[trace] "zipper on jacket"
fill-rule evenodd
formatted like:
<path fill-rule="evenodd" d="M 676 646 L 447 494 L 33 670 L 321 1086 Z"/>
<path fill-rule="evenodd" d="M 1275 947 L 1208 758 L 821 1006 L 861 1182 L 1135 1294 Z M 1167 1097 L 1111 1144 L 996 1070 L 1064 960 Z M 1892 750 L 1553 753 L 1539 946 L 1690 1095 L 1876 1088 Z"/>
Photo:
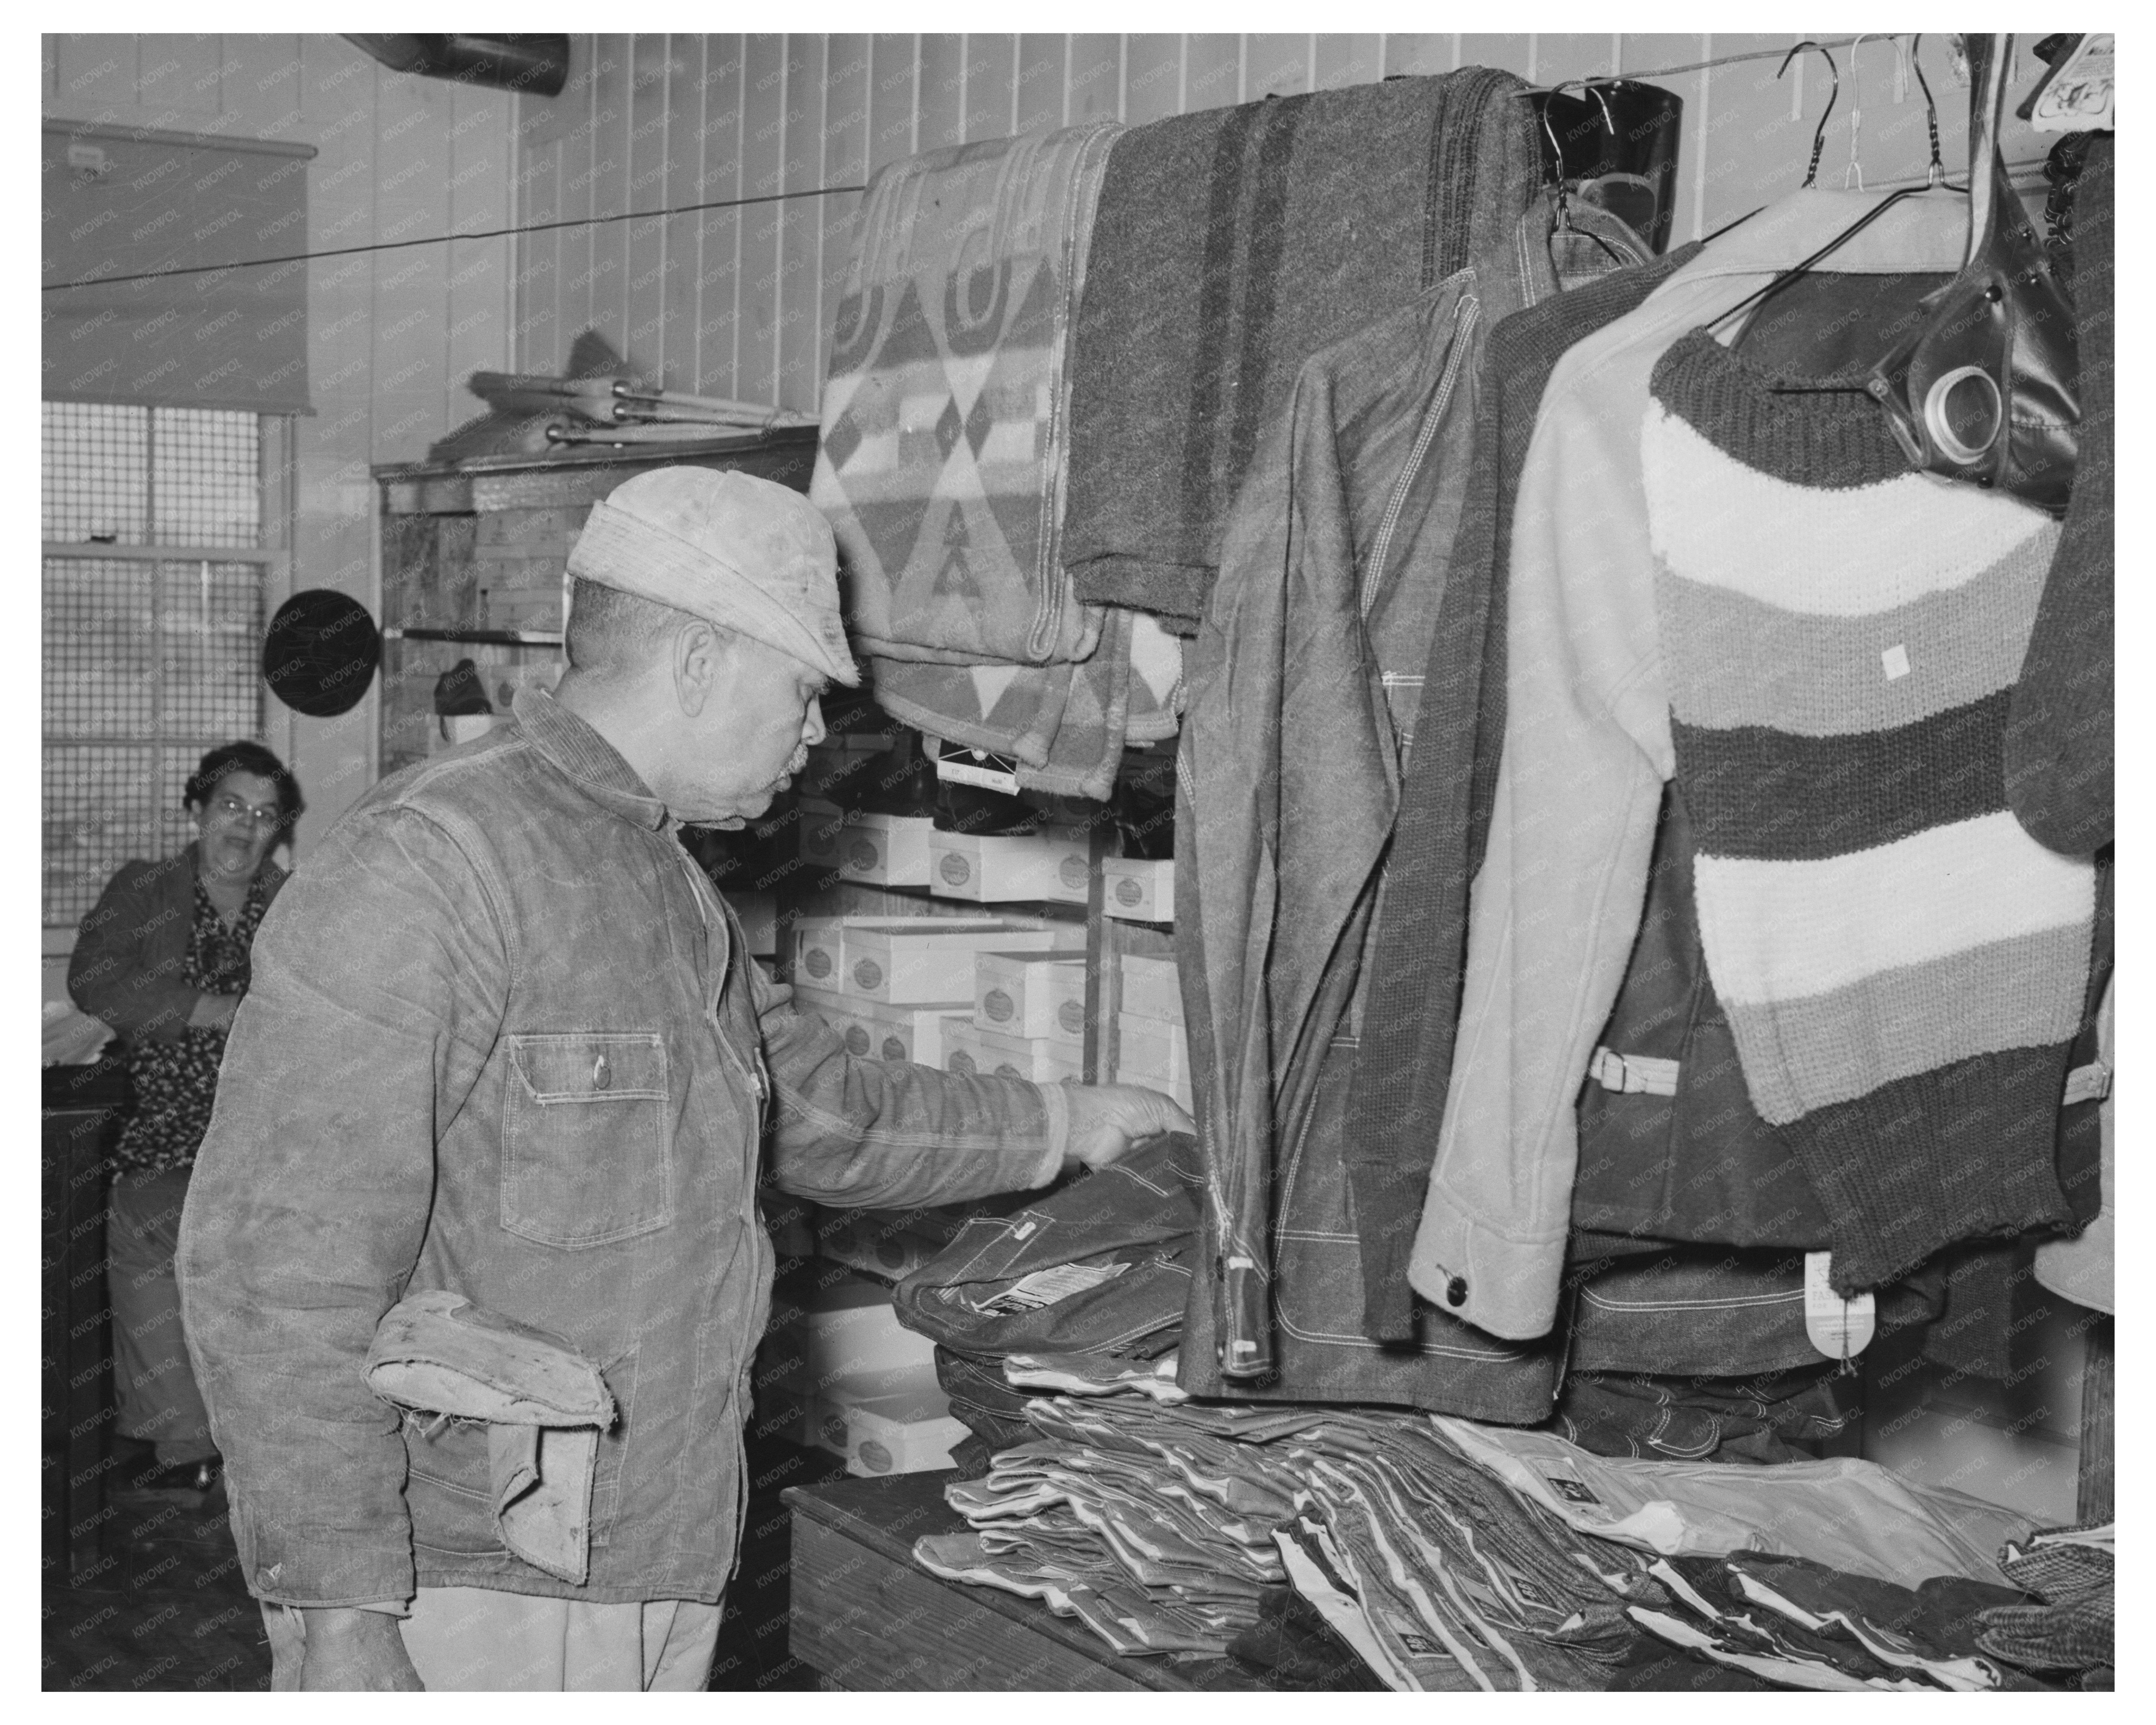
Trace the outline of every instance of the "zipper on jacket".
<path fill-rule="evenodd" d="M 1465 292 L 1455 311 L 1454 332 L 1440 382 L 1424 413 L 1414 442 L 1394 484 L 1373 547 L 1360 597 L 1360 610 L 1366 622 L 1375 603 L 1379 583 L 1408 494 L 1444 418 L 1464 364 L 1467 343 L 1479 319 L 1480 301 L 1473 294 Z"/>

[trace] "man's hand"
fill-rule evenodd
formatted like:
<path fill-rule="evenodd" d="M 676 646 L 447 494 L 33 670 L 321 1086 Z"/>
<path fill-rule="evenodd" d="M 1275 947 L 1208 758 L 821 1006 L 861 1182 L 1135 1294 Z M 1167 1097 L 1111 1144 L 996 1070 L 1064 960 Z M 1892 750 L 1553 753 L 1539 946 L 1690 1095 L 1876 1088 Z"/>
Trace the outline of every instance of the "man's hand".
<path fill-rule="evenodd" d="M 1065 1153 L 1065 1169 L 1080 1163 L 1091 1169 L 1106 1167 L 1123 1157 L 1137 1140 L 1168 1132 L 1195 1132 L 1194 1121 L 1169 1096 L 1158 1091 L 1130 1085 L 1085 1086 L 1072 1084 L 1065 1086 L 1069 1111 L 1069 1133 Z"/>
<path fill-rule="evenodd" d="M 420 1691 L 424 1687 L 405 1651 L 398 1619 L 385 1613 L 358 1608 L 327 1608 L 305 1609 L 305 1650 L 299 1688 L 304 1691 Z"/>

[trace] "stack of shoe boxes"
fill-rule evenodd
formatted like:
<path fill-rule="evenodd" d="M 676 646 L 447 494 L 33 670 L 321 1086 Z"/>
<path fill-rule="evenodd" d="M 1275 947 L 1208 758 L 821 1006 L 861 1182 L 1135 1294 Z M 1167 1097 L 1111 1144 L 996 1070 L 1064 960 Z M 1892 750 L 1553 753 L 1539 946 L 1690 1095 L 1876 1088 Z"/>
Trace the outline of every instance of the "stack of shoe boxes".
<path fill-rule="evenodd" d="M 1192 1083 L 1178 970 L 1174 959 L 1127 954 L 1122 960 L 1113 1069 L 1115 1082 L 1142 1085 L 1167 1092 L 1187 1109 L 1192 1107 Z"/>
<path fill-rule="evenodd" d="M 778 1312 L 760 1356 L 759 1394 L 783 1409 L 793 1440 L 844 1457 L 850 1473 L 860 1476 L 939 1470 L 952 1466 L 951 1450 L 967 1435 L 967 1428 L 949 1414 L 948 1402 L 936 1378 L 932 1343 L 897 1323 L 887 1284 L 850 1271 L 834 1270 L 820 1276 L 792 1309 Z"/>
<path fill-rule="evenodd" d="M 1019 1076 L 1045 1084 L 1082 1076 L 1086 964 L 1081 952 L 1006 950 L 982 950 L 975 955 L 973 990 L 968 1016 L 946 1021 L 943 1065 L 954 1071 Z"/>
<path fill-rule="evenodd" d="M 803 918 L 795 924 L 793 976 L 798 1003 L 820 1014 L 860 1057 L 908 1060 L 939 1066 L 949 1065 L 948 1033 L 953 1019 L 969 1024 L 974 1005 L 974 967 L 983 948 L 1023 955 L 1082 948 L 1083 927 L 1024 917 Z"/>

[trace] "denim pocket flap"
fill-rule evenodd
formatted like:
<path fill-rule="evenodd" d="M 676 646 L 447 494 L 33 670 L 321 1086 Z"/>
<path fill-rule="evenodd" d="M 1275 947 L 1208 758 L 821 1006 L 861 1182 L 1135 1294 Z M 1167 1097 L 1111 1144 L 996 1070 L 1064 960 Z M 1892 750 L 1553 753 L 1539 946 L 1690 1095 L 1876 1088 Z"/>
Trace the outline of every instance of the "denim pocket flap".
<path fill-rule="evenodd" d="M 503 1114 L 501 1223 L 509 1232 L 542 1245 L 573 1250 L 613 1243 L 664 1227 L 672 1220 L 671 1161 L 672 1112 L 665 1040 L 655 1032 L 514 1034 L 506 1040 L 511 1076 Z"/>
<path fill-rule="evenodd" d="M 668 1093 L 666 1052 L 662 1037 L 657 1032 L 517 1034 L 508 1038 L 509 1055 L 517 1076 L 532 1101 L 543 1106 L 665 1098 Z"/>

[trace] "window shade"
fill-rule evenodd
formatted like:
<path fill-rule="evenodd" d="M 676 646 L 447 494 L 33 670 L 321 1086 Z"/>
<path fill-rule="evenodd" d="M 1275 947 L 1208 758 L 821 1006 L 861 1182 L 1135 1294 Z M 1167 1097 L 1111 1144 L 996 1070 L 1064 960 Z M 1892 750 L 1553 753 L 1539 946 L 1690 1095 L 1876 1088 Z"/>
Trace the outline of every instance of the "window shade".
<path fill-rule="evenodd" d="M 305 264 L 297 262 L 121 281 L 112 278 L 290 255 L 306 250 L 306 169 L 312 146 L 49 121 L 43 133 L 43 284 L 91 282 L 41 294 L 44 398 L 286 413 L 307 411 Z"/>

